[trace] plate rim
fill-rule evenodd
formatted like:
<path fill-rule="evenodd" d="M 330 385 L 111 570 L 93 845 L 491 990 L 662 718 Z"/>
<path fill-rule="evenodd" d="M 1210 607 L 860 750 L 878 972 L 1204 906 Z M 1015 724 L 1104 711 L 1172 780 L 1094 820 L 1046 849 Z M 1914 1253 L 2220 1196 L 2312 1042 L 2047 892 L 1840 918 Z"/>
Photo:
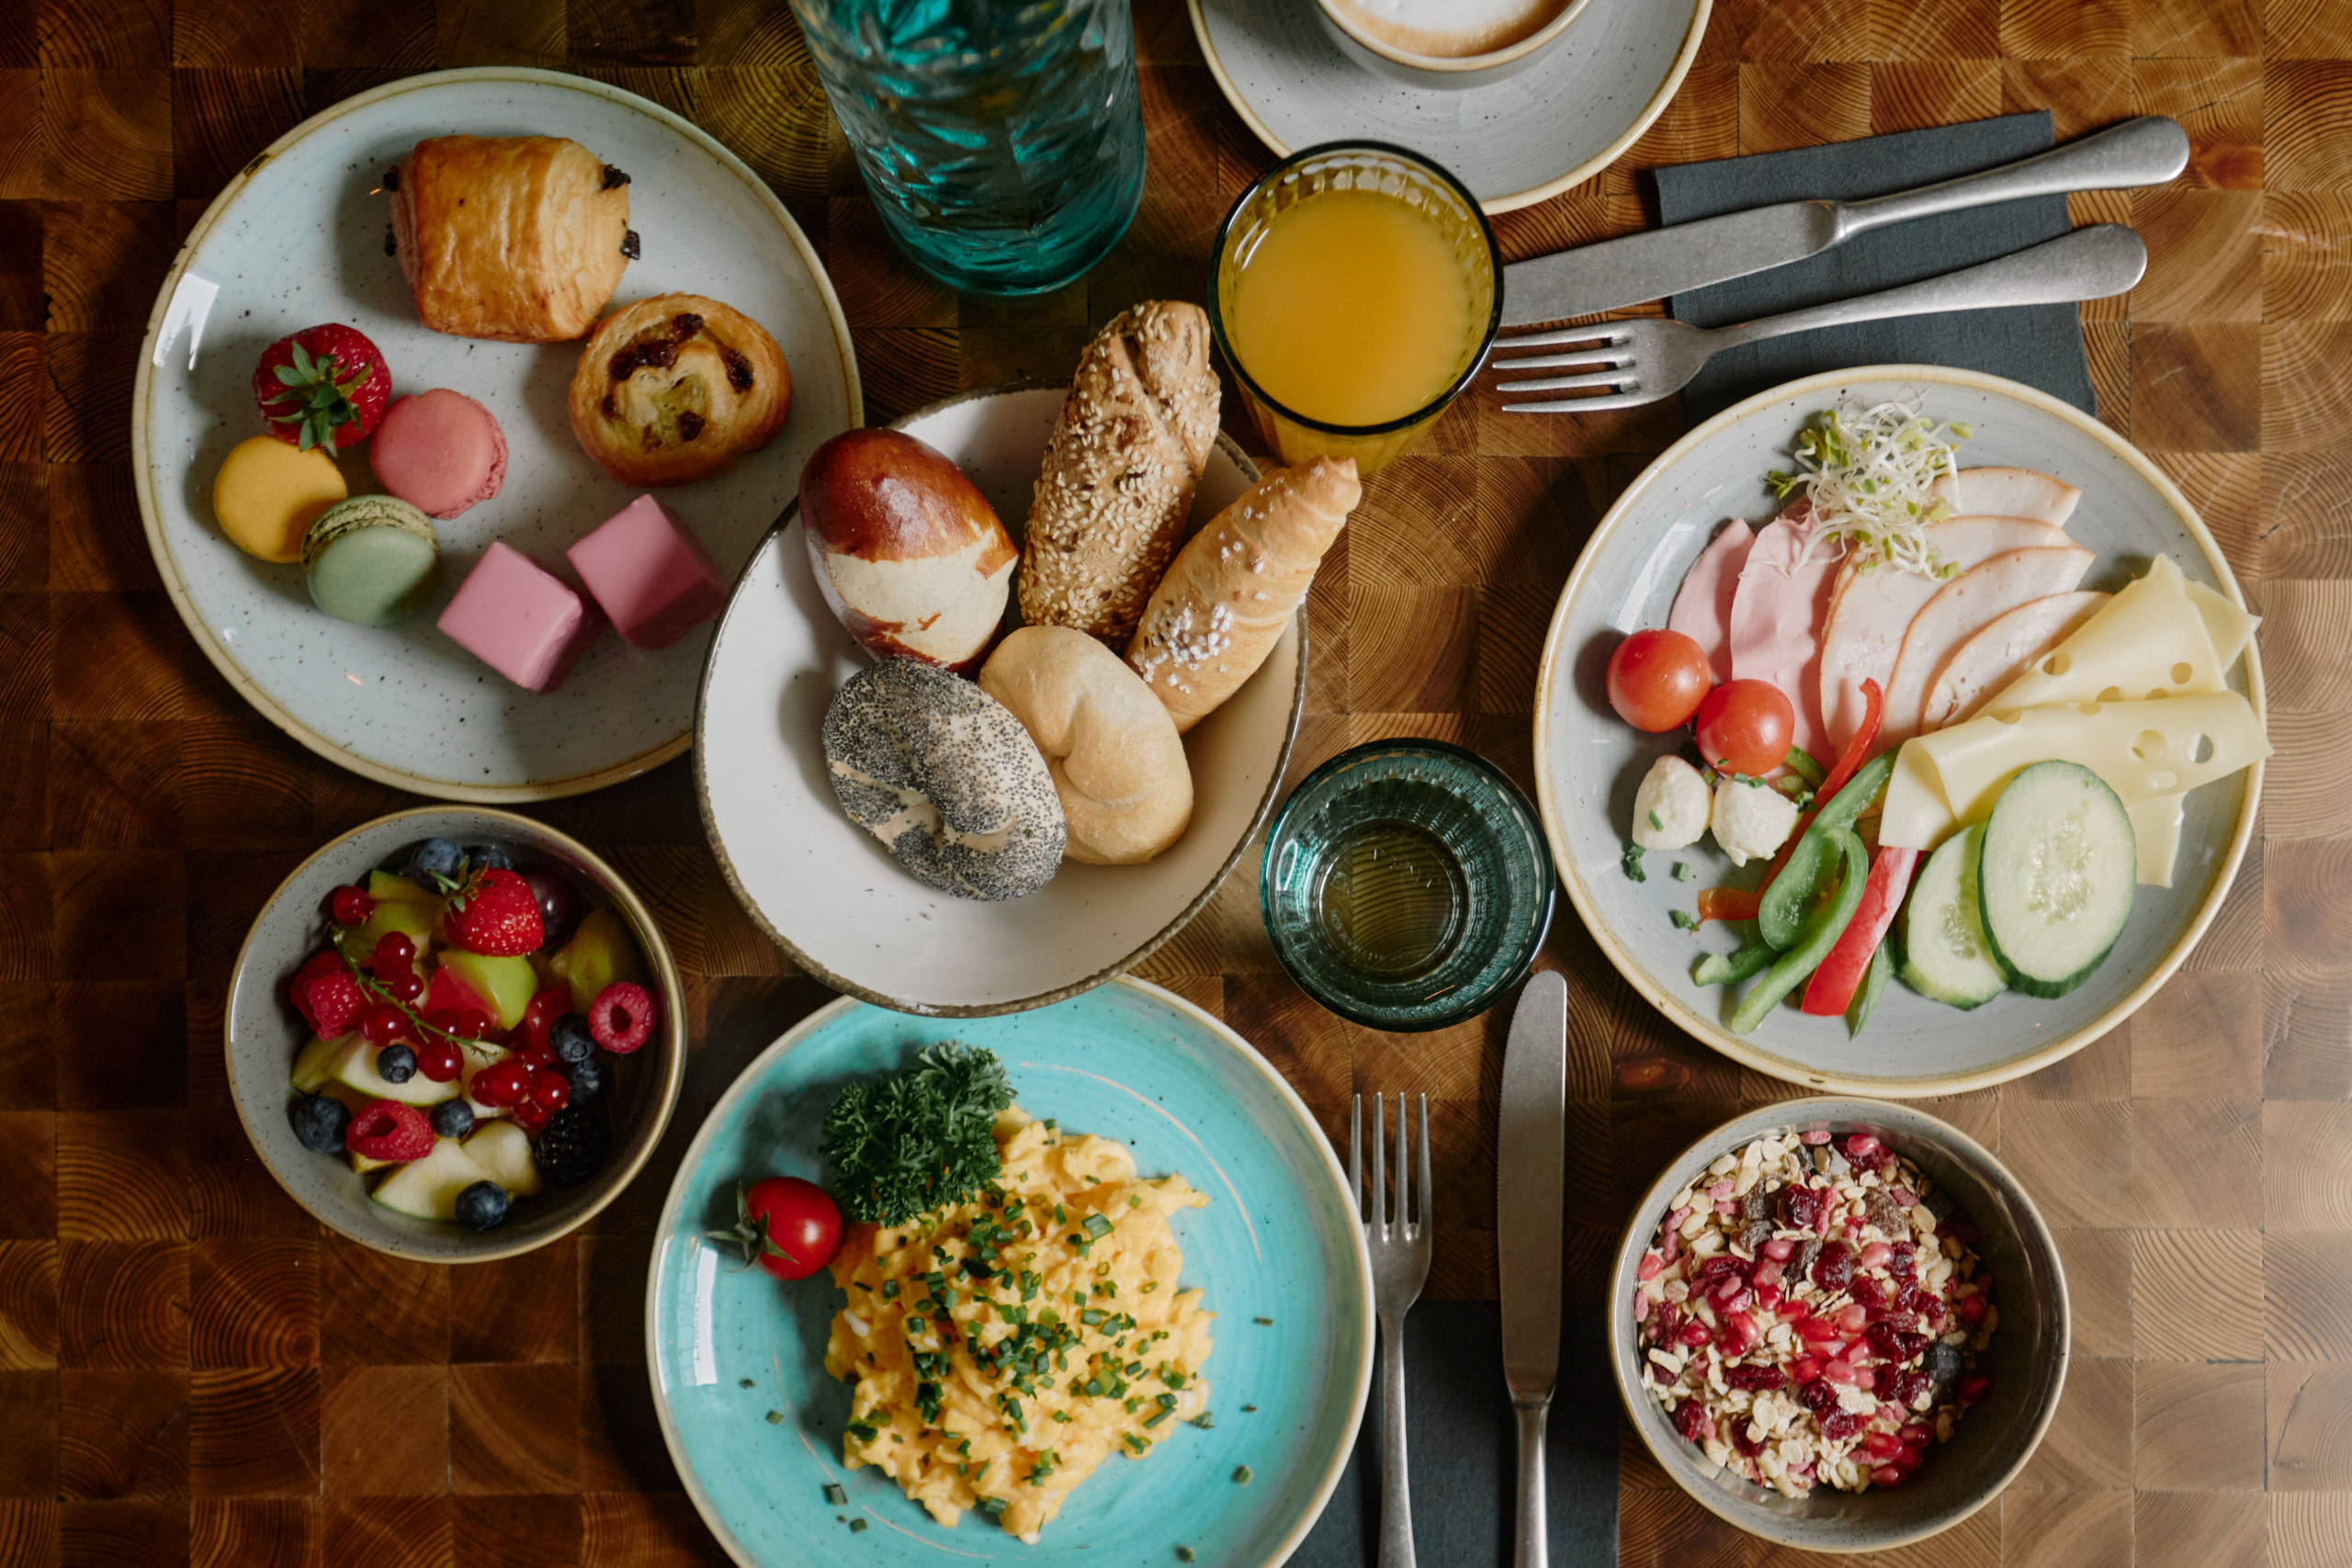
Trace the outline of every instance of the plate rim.
<path fill-rule="evenodd" d="M 1665 78 L 1625 129 L 1599 153 L 1555 177 L 1527 188 L 1480 200 L 1481 209 L 1490 217 L 1544 201 L 1596 175 L 1617 161 L 1653 125 L 1679 89 L 1700 52 L 1714 0 L 1691 0 L 1691 17 Z M 1211 37 L 1204 13 L 1204 0 L 1185 0 L 1193 36 L 1225 99 L 1258 140 L 1283 159 L 1297 151 L 1274 135 L 1240 92 L 1223 63 Z M 1289 0 L 1292 4 L 1313 5 L 1317 0 Z"/>
<path fill-rule="evenodd" d="M 741 1568 L 777 1568 L 749 1553 L 710 1499 L 684 1451 L 662 1382 L 659 1310 L 663 1253 L 678 1223 L 681 1196 L 688 1176 L 705 1156 L 716 1128 L 774 1064 L 817 1031 L 854 1009 L 877 1005 L 845 994 L 794 1023 L 744 1066 L 707 1110 L 680 1161 L 655 1224 L 644 1303 L 646 1367 L 656 1415 L 668 1451 L 685 1490 L 714 1536 Z M 1258 1568 L 1277 1568 L 1292 1555 L 1325 1511 L 1357 1444 L 1369 1401 L 1377 1325 L 1370 1254 L 1362 1225 L 1348 1227 L 1362 1306 L 1361 1340 L 1345 1437 L 1328 1462 L 1307 1508 Z M 1325 1173 L 1343 1198 L 1349 1196 L 1349 1183 L 1329 1140 L 1295 1088 L 1272 1064 L 1230 1024 L 1165 987 L 1124 973 L 1105 983 L 1126 987 L 1205 1032 L 1259 1073 L 1310 1138 L 1322 1158 Z"/>
<path fill-rule="evenodd" d="M 1273 770 L 1246 829 L 1210 880 L 1159 930 L 1122 958 L 1085 976 L 1045 992 L 1000 1003 L 944 1004 L 909 1001 L 842 976 L 813 958 L 777 930 L 741 880 L 718 826 L 707 781 L 707 749 L 700 744 L 708 711 L 707 693 L 736 601 L 752 570 L 773 539 L 798 518 L 797 495 L 755 547 L 730 592 L 707 656 L 696 696 L 694 726 L 694 785 L 705 833 L 724 882 L 752 922 L 801 970 L 829 988 L 892 1011 L 921 1017 L 967 1018 L 1004 1016 L 1054 1005 L 1118 978 L 1158 951 L 1193 921 L 1230 878 L 1239 861 L 1260 837 L 1283 790 L 1305 713 L 1309 657 L 1308 605 L 1303 599 L 1294 619 L 1298 634 L 1298 657 L 1288 717 Z M 1026 378 L 959 392 L 909 412 L 885 427 L 895 430 L 971 401 L 1010 395 L 1064 389 Z M 1216 443 L 1253 486 L 1264 478 L 1256 461 L 1220 427 Z"/>
<path fill-rule="evenodd" d="M 160 520 L 150 444 L 149 413 L 160 337 L 173 299 L 200 245 L 265 166 L 337 118 L 401 94 L 480 83 L 523 83 L 579 92 L 642 115 L 711 155 L 766 207 L 817 286 L 845 373 L 850 427 L 864 423 L 863 387 L 848 323 L 829 273 L 797 223 L 767 183 L 715 137 L 661 105 L 621 87 L 569 73 L 518 66 L 480 66 L 418 72 L 348 96 L 303 119 L 251 159 L 222 187 L 182 243 L 157 293 L 141 342 L 132 396 L 130 462 L 142 529 L 166 593 L 188 633 L 214 668 L 254 711 L 314 754 L 375 782 L 444 802 L 501 806 L 571 797 L 625 781 L 671 760 L 691 746 L 696 728 L 691 719 L 670 739 L 614 764 L 557 779 L 486 785 L 413 773 L 361 757 L 305 725 L 260 686 L 215 638 L 191 600 Z"/>
<path fill-rule="evenodd" d="M 1819 372 L 1764 389 L 1725 409 L 1690 431 L 1648 463 L 1597 524 L 1559 595 L 1540 655 L 1532 725 L 1538 809 L 1561 881 L 1583 925 L 1620 975 L 1670 1023 L 1702 1045 L 1768 1076 L 1815 1092 L 1907 1100 L 1966 1092 L 2011 1081 L 2053 1065 L 2101 1037 L 2129 1018 L 2174 976 L 2218 917 L 2236 877 L 2258 818 L 2265 761 L 2250 764 L 2237 821 L 2188 927 L 2135 987 L 2103 1013 L 2075 1031 L 1999 1066 L 1969 1072 L 1877 1077 L 1816 1069 L 1765 1049 L 1692 1010 L 1652 983 L 1600 919 L 1577 869 L 1566 853 L 1566 838 L 1548 766 L 1549 720 L 1568 612 L 1603 541 L 1622 525 L 1658 479 L 1698 445 L 1781 401 L 1861 380 L 1896 380 L 1961 388 L 2006 397 L 2086 434 L 2150 485 L 2181 522 L 2227 598 L 2244 609 L 2245 599 L 2229 562 L 2194 507 L 2173 481 L 2134 446 L 2078 408 L 2030 386 L 1982 372 L 1928 365 L 1880 364 Z M 2265 687 L 2257 641 L 2249 638 L 2244 653 L 2248 702 L 2267 726 Z"/>

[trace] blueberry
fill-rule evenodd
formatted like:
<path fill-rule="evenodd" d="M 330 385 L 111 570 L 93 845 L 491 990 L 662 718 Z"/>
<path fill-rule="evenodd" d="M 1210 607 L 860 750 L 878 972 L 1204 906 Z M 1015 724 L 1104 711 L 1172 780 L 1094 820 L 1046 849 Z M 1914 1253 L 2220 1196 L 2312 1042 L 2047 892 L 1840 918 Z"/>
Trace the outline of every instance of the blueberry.
<path fill-rule="evenodd" d="M 485 1179 L 470 1184 L 458 1194 L 455 1208 L 457 1220 L 469 1230 L 481 1232 L 495 1228 L 506 1218 L 510 1201 L 508 1192 L 494 1182 Z"/>
<path fill-rule="evenodd" d="M 384 1047 L 378 1052 L 375 1062 L 376 1073 L 388 1083 L 398 1085 L 408 1081 L 415 1075 L 417 1064 L 414 1050 L 403 1043 L 394 1043 Z"/>
<path fill-rule="evenodd" d="M 325 1095 L 308 1095 L 295 1101 L 289 1112 L 294 1134 L 306 1149 L 322 1154 L 334 1154 L 344 1151 L 350 1113 L 347 1107 L 339 1100 Z"/>
<path fill-rule="evenodd" d="M 569 1065 L 568 1070 L 572 1091 L 571 1100 L 573 1103 L 583 1102 L 594 1099 L 604 1092 L 609 1082 L 609 1072 L 600 1061 L 592 1058 Z"/>
<path fill-rule="evenodd" d="M 587 1060 L 595 1050 L 595 1043 L 585 1017 L 575 1012 L 560 1016 L 550 1029 L 548 1043 L 555 1055 L 566 1064 L 577 1064 Z"/>
<path fill-rule="evenodd" d="M 412 851 L 409 864 L 413 878 L 428 888 L 435 886 L 435 877 L 455 881 L 459 876 L 467 852 L 454 841 L 444 839 L 430 839 L 416 845 Z"/>
<path fill-rule="evenodd" d="M 504 846 L 492 842 L 465 846 L 463 853 L 472 869 L 478 871 L 499 869 L 511 871 L 515 869 L 515 863 L 511 854 Z"/>
<path fill-rule="evenodd" d="M 434 1131 L 439 1136 L 460 1139 L 466 1137 L 473 1129 L 475 1118 L 469 1104 L 462 1098 L 443 1101 L 433 1108 L 429 1119 Z"/>

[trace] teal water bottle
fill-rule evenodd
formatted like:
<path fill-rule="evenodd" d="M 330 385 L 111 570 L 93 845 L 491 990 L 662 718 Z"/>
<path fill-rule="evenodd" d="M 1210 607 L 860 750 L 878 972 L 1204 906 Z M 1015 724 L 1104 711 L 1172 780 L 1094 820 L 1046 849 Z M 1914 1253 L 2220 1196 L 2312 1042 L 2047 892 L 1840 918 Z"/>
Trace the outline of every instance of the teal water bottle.
<path fill-rule="evenodd" d="M 791 0 L 831 103 L 888 231 L 918 265 L 956 288 L 1006 296 L 1051 290 L 1080 277 L 1115 244 L 1137 210 L 1145 174 L 1145 152 L 1129 0 Z"/>

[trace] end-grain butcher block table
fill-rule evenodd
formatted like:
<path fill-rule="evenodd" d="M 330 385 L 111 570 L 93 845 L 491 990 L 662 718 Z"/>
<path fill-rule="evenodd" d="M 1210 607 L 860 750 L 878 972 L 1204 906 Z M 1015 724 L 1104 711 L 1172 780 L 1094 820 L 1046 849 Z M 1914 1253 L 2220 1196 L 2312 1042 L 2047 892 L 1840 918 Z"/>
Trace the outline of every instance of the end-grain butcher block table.
<path fill-rule="evenodd" d="M 130 464 L 130 401 L 143 323 L 178 244 L 224 183 L 306 115 L 405 73 L 494 62 L 561 69 L 626 86 L 706 129 L 771 184 L 829 268 L 853 330 L 869 421 L 879 423 L 963 388 L 1066 378 L 1090 331 L 1137 298 L 1200 299 L 1218 218 L 1273 157 L 1226 102 L 1177 0 L 1136 0 L 1150 176 L 1132 231 L 1082 284 L 1025 301 L 960 298 L 915 273 L 886 239 L 781 0 L 0 0 L 0 1565 L 366 1568 L 725 1562 L 667 1456 L 647 1382 L 643 1308 L 650 1229 L 684 1145 L 738 1067 L 827 994 L 790 967 L 733 899 L 705 840 L 686 758 L 602 792 L 528 809 L 605 852 L 654 906 L 686 977 L 695 1055 L 666 1145 L 628 1192 L 576 1235 L 517 1260 L 454 1269 L 390 1260 L 322 1229 L 265 1174 L 229 1104 L 221 1048 L 225 981 L 249 920 L 284 874 L 326 838 L 413 800 L 311 755 L 241 699 L 184 630 L 144 542 Z M 2152 457 L 2201 512 L 2261 616 L 2273 760 L 2257 837 L 2218 921 L 2164 991 L 2123 1027 L 2041 1074 L 1928 1107 L 1998 1151 L 2055 1226 L 2074 1298 L 2075 1359 L 2050 1437 L 1998 1504 L 1891 1561 L 1952 1568 L 2332 1568 L 2352 1562 L 2352 3 L 2324 0 L 1716 0 L 1701 52 L 1663 114 L 1612 167 L 1495 222 L 1510 259 L 1655 223 L 1643 169 L 2046 107 L 2062 140 L 2135 114 L 2178 118 L 2195 144 L 2188 174 L 2168 188 L 2075 197 L 2076 220 L 2130 222 L 2152 256 L 2139 287 L 2081 310 L 2101 419 Z M 1677 403 L 1584 418 L 1508 415 L 1487 389 L 1457 403 L 1421 449 L 1376 475 L 1311 598 L 1312 673 L 1293 779 L 1353 742 L 1439 737 L 1487 755 L 1532 794 L 1530 710 L 1545 626 L 1583 540 L 1611 499 L 1683 428 Z M 1270 1056 L 1343 1148 L 1351 1090 L 1426 1091 L 1437 1164 L 1433 1299 L 1495 1296 L 1493 1128 L 1506 1019 L 1388 1036 L 1339 1021 L 1287 980 L 1261 929 L 1255 856 L 1140 973 L 1223 1018 Z M 1688 1042 L 1618 977 L 1565 908 L 1541 961 L 1569 976 L 1569 1281 L 1594 1300 L 1629 1205 L 1670 1153 L 1738 1108 L 1795 1092 Z M 1624 1428 L 1620 1562 L 1688 1568 L 1788 1562 L 1688 1500 Z M 1623 1423 L 1600 1404 L 1557 1410 L 1555 1423 Z"/>

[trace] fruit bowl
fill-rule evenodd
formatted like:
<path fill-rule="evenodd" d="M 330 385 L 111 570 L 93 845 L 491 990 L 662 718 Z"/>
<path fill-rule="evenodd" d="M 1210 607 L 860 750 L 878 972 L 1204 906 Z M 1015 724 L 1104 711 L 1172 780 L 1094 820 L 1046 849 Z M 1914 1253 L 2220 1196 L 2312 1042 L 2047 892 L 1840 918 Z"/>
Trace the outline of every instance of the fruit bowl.
<path fill-rule="evenodd" d="M 678 1098 L 686 1054 L 682 989 L 670 951 L 648 908 L 611 866 L 571 837 L 526 818 L 492 809 L 428 807 L 379 818 L 329 842 L 291 873 L 265 903 L 239 953 L 228 996 L 225 1047 L 232 1098 L 254 1147 L 278 1184 L 319 1220 L 357 1242 L 390 1255 L 439 1264 L 515 1257 L 571 1232 L 610 1202 L 642 1167 L 665 1128 Z M 610 1070 L 605 1108 L 611 1130 L 610 1153 L 595 1174 L 568 1188 L 550 1181 L 537 1195 L 518 1199 L 503 1223 L 481 1231 L 402 1211 L 371 1192 L 352 1161 L 306 1147 L 291 1113 L 307 1097 L 294 1087 L 298 1072 L 359 1089 L 357 1099 L 384 1092 L 372 1067 L 339 1064 L 334 1041 L 303 1045 L 310 1030 L 288 1002 L 288 980 L 327 943 L 328 901 L 336 889 L 361 884 L 422 840 L 507 845 L 524 863 L 562 871 L 632 941 L 658 1010 L 650 1038 L 625 1058 L 598 1057 Z M 401 1167 L 394 1177 L 420 1174 L 408 1187 L 424 1186 L 435 1173 L 426 1168 L 456 1145 L 444 1137 L 430 1156 Z M 514 1127 L 515 1119 L 483 1121 L 481 1128 Z M 365 1033 L 352 1032 L 348 1046 L 365 1045 Z M 431 1075 L 394 1081 L 424 1086 Z M 493 979 L 478 977 L 486 997 Z"/>

